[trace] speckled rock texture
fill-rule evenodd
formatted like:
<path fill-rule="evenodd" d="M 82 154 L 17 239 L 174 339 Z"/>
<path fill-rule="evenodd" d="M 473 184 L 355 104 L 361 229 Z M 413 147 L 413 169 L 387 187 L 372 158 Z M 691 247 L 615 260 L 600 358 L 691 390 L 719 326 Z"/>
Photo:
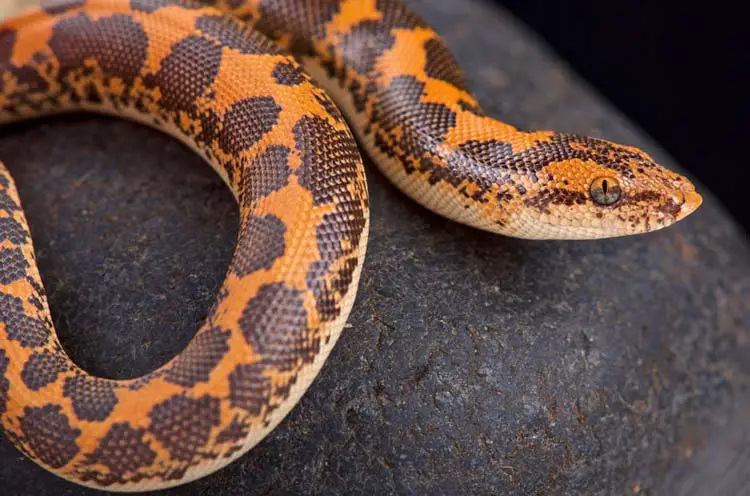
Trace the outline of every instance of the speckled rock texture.
<path fill-rule="evenodd" d="M 523 242 L 480 232 L 441 219 L 403 197 L 371 166 L 372 231 L 358 297 L 347 329 L 315 383 L 286 420 L 252 452 L 219 473 L 165 494 L 601 494 L 739 495 L 750 493 L 750 254 L 747 237 L 730 222 L 709 192 L 701 210 L 672 229 L 644 236 L 593 242 Z M 0 157 L 14 173 L 29 217 L 56 324 L 64 346 L 79 364 L 95 374 L 118 378 L 135 377 L 161 365 L 185 346 L 206 314 L 229 263 L 236 232 L 237 208 L 219 178 L 186 148 L 152 130 L 103 117 L 62 117 L 0 129 Z M 521 126 L 587 133 L 641 146 L 669 165 L 670 159 L 571 74 L 543 45 L 501 10 L 477 0 L 414 0 L 407 2 L 445 35 L 489 113 Z M 59 495 L 96 494 L 49 475 L 0 438 L 0 494 Z"/>

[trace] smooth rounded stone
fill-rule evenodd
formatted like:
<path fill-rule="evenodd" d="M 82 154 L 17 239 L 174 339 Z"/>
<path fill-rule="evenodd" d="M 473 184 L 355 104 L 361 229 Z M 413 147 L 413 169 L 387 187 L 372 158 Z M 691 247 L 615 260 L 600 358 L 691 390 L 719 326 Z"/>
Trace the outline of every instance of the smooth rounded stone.
<path fill-rule="evenodd" d="M 746 236 L 733 225 L 709 193 L 701 210 L 671 229 L 643 236 L 588 242 L 533 242 L 504 238 L 450 223 L 407 200 L 371 166 L 368 177 L 372 199 L 372 227 L 366 264 L 349 325 L 315 383 L 286 420 L 254 450 L 221 472 L 167 493 L 182 494 L 740 494 L 750 474 L 750 400 L 747 387 L 750 374 L 750 258 Z M 184 347 L 206 315 L 228 266 L 236 234 L 237 208 L 217 176 L 186 148 L 150 129 L 102 117 L 62 117 L 0 130 L 0 155 L 16 176 L 36 243 L 39 262 L 63 345 L 78 363 L 93 373 L 120 378 L 137 376 L 159 366 Z M 479 1 L 408 2 L 446 36 L 488 112 L 523 127 L 587 133 L 641 146 L 670 166 L 670 157 L 630 126 L 504 12 Z M 95 494 L 46 473 L 3 440 L 0 444 L 0 479 L 5 494 Z"/>

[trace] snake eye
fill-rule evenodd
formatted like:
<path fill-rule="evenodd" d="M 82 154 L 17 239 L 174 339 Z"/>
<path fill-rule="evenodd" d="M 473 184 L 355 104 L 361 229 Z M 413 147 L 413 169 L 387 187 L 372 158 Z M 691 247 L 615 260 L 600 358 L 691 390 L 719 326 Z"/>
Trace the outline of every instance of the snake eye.
<path fill-rule="evenodd" d="M 593 200 L 600 205 L 611 205 L 618 201 L 621 195 L 621 190 L 619 182 L 615 178 L 609 177 L 602 177 L 594 179 L 590 187 L 590 193 Z"/>

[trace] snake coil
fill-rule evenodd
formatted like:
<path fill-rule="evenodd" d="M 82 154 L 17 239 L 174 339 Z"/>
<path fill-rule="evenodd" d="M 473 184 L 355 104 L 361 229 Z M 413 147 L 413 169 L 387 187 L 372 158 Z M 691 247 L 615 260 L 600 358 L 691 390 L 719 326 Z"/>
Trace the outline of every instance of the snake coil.
<path fill-rule="evenodd" d="M 87 111 L 111 114 L 153 126 L 177 138 L 205 158 L 231 188 L 240 207 L 240 230 L 232 262 L 208 318 L 184 351 L 162 367 L 136 380 L 112 380 L 92 376 L 74 364 L 58 342 L 35 259 L 30 232 L 11 175 L 0 166 L 0 420 L 6 437 L 32 460 L 58 475 L 81 485 L 128 492 L 176 486 L 212 473 L 250 450 L 282 420 L 311 384 L 338 338 L 354 301 L 367 244 L 369 220 L 368 190 L 355 134 L 378 168 L 407 196 L 447 218 L 502 235 L 533 239 L 591 239 L 650 232 L 681 220 L 700 206 L 701 198 L 687 179 L 658 165 L 642 150 L 600 139 L 551 131 L 522 131 L 486 115 L 469 90 L 456 61 L 438 34 L 397 0 L 214 0 L 201 3 L 169 0 L 64 0 L 51 2 L 0 23 L 0 122 L 5 123 L 64 112 Z"/>

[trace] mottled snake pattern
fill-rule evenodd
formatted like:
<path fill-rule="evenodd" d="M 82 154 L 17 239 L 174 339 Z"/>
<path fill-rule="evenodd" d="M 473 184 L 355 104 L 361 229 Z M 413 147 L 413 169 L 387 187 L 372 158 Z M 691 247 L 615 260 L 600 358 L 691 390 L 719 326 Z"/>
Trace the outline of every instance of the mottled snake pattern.
<path fill-rule="evenodd" d="M 61 477 L 88 486 L 121 492 L 174 487 L 214 472 L 249 451 L 281 421 L 309 387 L 339 337 L 355 298 L 368 238 L 369 203 L 359 144 L 394 185 L 416 202 L 452 220 L 507 236 L 531 239 L 592 239 L 650 232 L 671 225 L 693 212 L 703 201 L 687 179 L 655 163 L 644 151 L 597 138 L 547 131 L 523 131 L 486 115 L 470 91 L 454 58 L 439 35 L 398 0 L 56 0 L 0 23 L 0 122 L 6 123 L 65 112 L 86 111 L 115 115 L 160 129 L 194 149 L 221 175 L 240 205 L 239 237 L 227 275 L 206 320 L 187 347 L 166 365 L 136 380 L 96 378 L 73 363 L 57 340 L 20 199 L 9 172 L 0 164 L 0 422 L 7 438 L 30 459 Z"/>

